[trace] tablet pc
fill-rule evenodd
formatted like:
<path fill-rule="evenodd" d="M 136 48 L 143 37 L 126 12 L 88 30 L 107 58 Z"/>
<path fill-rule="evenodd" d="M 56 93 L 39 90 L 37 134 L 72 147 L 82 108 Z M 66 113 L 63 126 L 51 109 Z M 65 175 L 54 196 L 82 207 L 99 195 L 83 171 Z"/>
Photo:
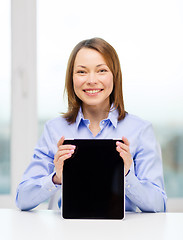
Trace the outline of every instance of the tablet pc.
<path fill-rule="evenodd" d="M 68 144 L 75 145 L 76 147 L 75 151 L 71 158 L 65 160 L 63 169 L 62 190 L 62 217 L 68 219 L 123 219 L 125 207 L 124 204 L 125 197 L 124 190 L 124 166 L 123 161 L 116 149 L 116 140 L 108 139 L 74 139 L 72 140 L 65 140 L 63 144 Z"/>

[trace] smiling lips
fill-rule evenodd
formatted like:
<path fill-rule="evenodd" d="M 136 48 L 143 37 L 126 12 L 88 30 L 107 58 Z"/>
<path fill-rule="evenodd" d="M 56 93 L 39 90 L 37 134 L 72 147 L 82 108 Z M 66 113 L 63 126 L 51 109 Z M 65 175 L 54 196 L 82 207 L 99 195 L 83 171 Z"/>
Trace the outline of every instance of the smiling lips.
<path fill-rule="evenodd" d="M 90 95 L 91 93 L 93 95 L 98 93 L 104 90 L 102 89 L 84 89 L 83 91 L 88 94 Z"/>

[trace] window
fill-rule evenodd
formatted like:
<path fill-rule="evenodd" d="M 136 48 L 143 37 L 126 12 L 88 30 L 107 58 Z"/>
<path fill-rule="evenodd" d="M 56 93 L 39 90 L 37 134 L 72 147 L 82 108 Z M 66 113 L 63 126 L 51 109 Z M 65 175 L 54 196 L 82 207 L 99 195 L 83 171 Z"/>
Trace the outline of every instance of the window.
<path fill-rule="evenodd" d="M 0 56 L 0 67 L 1 65 L 0 72 L 0 194 L 6 194 L 10 193 L 10 122 L 11 116 L 10 118 L 11 86 L 10 84 L 11 80 L 11 63 L 10 52 L 11 48 L 10 39 L 10 30 L 11 32 L 10 23 L 10 1 L 0 1 L 0 27 L 1 31 Z"/>
<path fill-rule="evenodd" d="M 70 53 L 74 46 L 80 41 L 84 39 L 97 36 L 105 39 L 117 50 L 121 63 L 123 75 L 123 87 L 126 110 L 131 113 L 135 114 L 153 123 L 156 135 L 161 145 L 163 158 L 165 185 L 167 193 L 169 197 L 183 197 L 183 151 L 181 146 L 183 145 L 183 113 L 182 109 L 183 97 L 182 91 L 183 85 L 182 79 L 183 73 L 182 63 L 183 49 L 183 35 L 181 29 L 183 29 L 183 20 L 181 11 L 182 5 L 181 1 L 156 1 L 151 2 L 143 0 L 139 1 L 119 1 L 115 0 L 109 4 L 105 0 L 100 1 L 94 0 L 89 7 L 83 0 L 73 1 L 61 1 L 57 0 L 49 1 L 42 1 L 38 0 L 38 75 L 38 113 L 41 133 L 43 123 L 47 120 L 57 116 L 66 109 L 66 104 L 62 98 L 67 60 Z"/>
<path fill-rule="evenodd" d="M 17 186 L 21 180 L 22 175 L 31 158 L 33 149 L 36 143 L 37 135 L 36 95 L 36 0 L 26 1 L 13 0 L 9 1 L 1 1 L 0 6 L 0 27 L 1 31 L 0 52 L 0 62 L 1 66 L 0 71 L 0 208 L 15 208 L 15 199 Z"/>

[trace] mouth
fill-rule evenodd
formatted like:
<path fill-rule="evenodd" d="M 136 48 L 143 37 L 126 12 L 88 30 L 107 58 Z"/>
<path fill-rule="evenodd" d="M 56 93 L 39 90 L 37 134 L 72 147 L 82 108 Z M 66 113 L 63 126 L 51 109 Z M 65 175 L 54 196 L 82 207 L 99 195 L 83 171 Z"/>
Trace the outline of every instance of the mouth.
<path fill-rule="evenodd" d="M 96 94 L 104 90 L 102 89 L 84 89 L 83 91 L 88 94 Z"/>

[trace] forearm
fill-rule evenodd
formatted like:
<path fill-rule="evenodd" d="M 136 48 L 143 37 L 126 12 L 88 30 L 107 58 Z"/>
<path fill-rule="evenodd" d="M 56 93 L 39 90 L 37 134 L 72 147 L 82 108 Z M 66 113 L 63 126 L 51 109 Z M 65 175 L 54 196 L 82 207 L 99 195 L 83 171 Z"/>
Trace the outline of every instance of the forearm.
<path fill-rule="evenodd" d="M 29 210 L 35 207 L 49 198 L 58 190 L 60 186 L 56 185 L 52 182 L 52 178 L 53 174 L 48 175 L 50 176 L 46 176 L 39 178 L 31 178 L 21 183 L 20 184 L 17 190 L 16 203 L 17 207 L 22 210 Z"/>
<path fill-rule="evenodd" d="M 158 186 L 147 180 L 140 180 L 135 176 L 133 172 L 130 172 L 126 178 L 125 189 L 126 195 L 141 211 L 146 212 L 162 212 L 166 211 L 166 195 L 163 189 L 162 189 Z"/>

